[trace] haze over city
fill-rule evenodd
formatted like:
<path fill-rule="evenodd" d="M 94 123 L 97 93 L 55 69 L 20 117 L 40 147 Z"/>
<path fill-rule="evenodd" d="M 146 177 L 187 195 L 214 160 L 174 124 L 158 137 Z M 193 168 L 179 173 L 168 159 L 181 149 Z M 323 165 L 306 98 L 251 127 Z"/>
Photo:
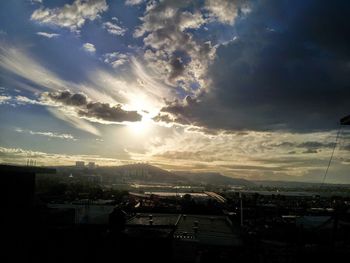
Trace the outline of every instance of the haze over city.
<path fill-rule="evenodd" d="M 74 165 L 76 161 L 94 162 L 101 166 L 113 166 L 145 162 L 167 170 L 179 170 L 197 172 L 217 172 L 227 176 L 252 180 L 277 180 L 321 182 L 333 151 L 334 155 L 327 176 L 327 183 L 350 183 L 350 132 L 346 127 L 341 130 L 337 144 L 334 149 L 340 118 L 350 114 L 350 52 L 349 1 L 283 1 L 245 0 L 161 1 L 131 0 L 121 1 L 94 0 L 17 0 L 0 2 L 0 162 L 25 165 L 32 158 L 38 166 Z"/>

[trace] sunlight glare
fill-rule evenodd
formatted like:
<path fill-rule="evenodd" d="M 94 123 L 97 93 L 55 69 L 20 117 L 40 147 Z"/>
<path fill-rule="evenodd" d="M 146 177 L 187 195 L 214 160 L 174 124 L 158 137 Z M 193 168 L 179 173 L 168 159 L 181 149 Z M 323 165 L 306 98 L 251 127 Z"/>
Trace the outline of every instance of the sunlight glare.
<path fill-rule="evenodd" d="M 150 124 L 150 120 L 144 117 L 141 121 L 132 123 L 131 122 L 128 126 L 131 132 L 136 135 L 140 135 L 144 134 L 149 130 L 151 125 Z"/>

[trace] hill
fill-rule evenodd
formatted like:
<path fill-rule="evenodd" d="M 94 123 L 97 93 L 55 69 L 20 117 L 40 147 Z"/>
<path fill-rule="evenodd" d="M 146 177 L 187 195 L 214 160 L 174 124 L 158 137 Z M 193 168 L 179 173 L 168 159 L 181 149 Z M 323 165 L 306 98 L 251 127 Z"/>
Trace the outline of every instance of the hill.
<path fill-rule="evenodd" d="M 152 183 L 156 182 L 157 183 L 175 183 L 185 181 L 187 180 L 182 177 L 168 171 L 149 164 L 138 163 L 136 164 L 132 164 L 113 167 L 101 167 L 95 170 L 101 173 L 105 177 L 113 177 L 120 180 L 125 182 L 130 181 L 136 181 Z"/>
<path fill-rule="evenodd" d="M 250 186 L 254 185 L 254 183 L 245 179 L 228 177 L 223 175 L 219 173 L 209 172 L 205 172 L 199 173 L 184 171 L 174 171 L 173 173 L 177 175 L 185 178 L 189 181 L 193 183 L 211 184 L 214 185 L 227 185 L 246 186 Z"/>
<path fill-rule="evenodd" d="M 118 166 L 98 167 L 94 169 L 70 167 L 57 167 L 59 173 L 63 173 L 67 174 L 71 173 L 76 174 L 96 174 L 101 175 L 104 182 L 116 183 L 120 182 L 125 183 L 133 181 L 148 183 L 177 184 L 175 183 L 190 184 L 201 184 L 224 185 L 250 186 L 254 186 L 254 183 L 244 179 L 228 177 L 221 174 L 220 173 L 208 172 L 197 173 L 188 171 L 168 171 L 152 165 L 143 163 L 138 163 L 132 164 Z"/>

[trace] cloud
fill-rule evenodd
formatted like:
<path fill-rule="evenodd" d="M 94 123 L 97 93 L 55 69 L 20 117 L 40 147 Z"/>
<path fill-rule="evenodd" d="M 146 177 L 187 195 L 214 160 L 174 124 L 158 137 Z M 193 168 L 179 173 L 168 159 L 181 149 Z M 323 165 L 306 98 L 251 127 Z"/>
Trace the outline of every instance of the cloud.
<path fill-rule="evenodd" d="M 333 148 L 335 145 L 335 143 L 324 143 L 313 141 L 306 141 L 308 142 L 304 142 L 298 145 L 297 146 L 297 147 L 304 148 L 312 149 L 327 148 Z"/>
<path fill-rule="evenodd" d="M 185 125 L 190 125 L 201 126 L 201 121 L 196 119 L 195 109 L 198 107 L 198 103 L 197 99 L 194 99 L 190 96 L 186 96 L 183 101 L 176 100 L 172 101 L 166 101 L 166 105 L 161 109 L 159 114 L 154 118 L 155 121 L 159 121 L 169 123 L 177 123 Z"/>
<path fill-rule="evenodd" d="M 90 101 L 107 103 L 111 106 L 119 104 L 123 104 L 122 108 L 128 111 L 138 111 L 147 110 L 153 117 L 163 104 L 163 98 L 171 97 L 171 91 L 161 83 L 153 79 L 135 59 L 131 58 L 132 74 L 121 77 L 98 68 L 91 71 L 87 70 L 87 78 L 81 83 L 66 80 L 51 71 L 40 62 L 37 58 L 32 56 L 28 51 L 15 45 L 2 42 L 0 46 L 0 67 L 3 80 L 20 90 L 25 90 L 37 96 L 47 91 L 52 94 L 56 91 L 70 89 L 72 94 L 78 94 L 83 93 Z M 79 116 L 75 107 L 64 106 L 61 110 L 58 106 L 63 104 L 48 99 L 20 96 L 12 98 L 11 103 L 20 104 L 33 104 L 47 106 L 49 111 L 56 117 L 65 121 L 74 127 L 99 136 L 99 131 L 89 122 L 112 123 L 99 119 Z M 123 60 L 124 56 L 121 54 L 116 57 Z M 116 61 L 116 64 L 121 63 Z"/>
<path fill-rule="evenodd" d="M 172 133 L 153 141 L 149 141 L 145 148 L 147 149 L 147 153 L 144 159 L 149 161 L 171 166 L 171 169 L 184 169 L 178 167 L 184 167 L 196 171 L 207 171 L 220 172 L 228 176 L 241 177 L 249 179 L 259 180 L 270 178 L 280 178 L 297 181 L 321 181 L 332 150 L 330 143 L 335 139 L 336 131 L 329 132 L 307 133 L 269 132 L 257 132 L 253 131 L 243 133 L 239 132 L 227 134 L 223 131 L 213 135 L 208 134 L 198 131 L 192 131 L 182 128 L 178 128 Z M 338 173 L 343 166 L 339 157 L 346 152 L 343 150 L 334 156 L 332 168 L 334 172 Z M 300 146 L 309 145 L 316 146 L 315 142 L 321 142 L 317 144 L 320 148 L 315 149 L 311 152 L 318 154 L 310 154 L 311 150 L 310 151 Z M 289 154 L 291 148 L 296 150 L 298 154 Z M 332 180 L 337 181 L 341 179 L 334 177 Z M 316 170 L 321 172 L 315 173 Z"/>
<path fill-rule="evenodd" d="M 257 180 L 270 180 L 309 181 L 321 182 L 332 151 L 331 144 L 335 139 L 337 131 L 308 133 L 270 132 L 262 132 L 252 131 L 227 133 L 223 131 L 213 134 L 204 133 L 199 130 L 190 130 L 184 127 L 177 127 L 173 132 L 153 140 L 149 140 L 145 146 L 146 154 L 138 159 L 158 164 L 169 169 L 177 169 L 190 170 L 198 172 L 219 172 L 228 176 Z M 349 163 L 345 162 L 343 157 L 347 156 L 346 149 L 338 149 L 334 156 L 331 168 L 332 172 L 328 182 L 350 182 L 348 178 L 341 177 L 342 171 L 347 169 Z M 309 150 L 297 146 L 304 144 L 317 146 L 315 142 L 319 142 L 320 148 Z M 298 154 L 289 154 L 293 148 Z"/>
<path fill-rule="evenodd" d="M 0 105 L 2 104 L 6 104 L 13 98 L 10 96 L 4 95 L 0 95 Z"/>
<path fill-rule="evenodd" d="M 81 93 L 77 93 L 73 94 L 69 91 L 58 91 L 60 92 L 55 92 L 45 93 L 51 100 L 62 103 L 62 104 L 70 106 L 84 106 L 88 103 L 86 95 L 85 95 Z"/>
<path fill-rule="evenodd" d="M 99 15 L 107 10 L 108 6 L 105 0 L 76 0 L 71 4 L 66 4 L 62 7 L 51 8 L 47 8 L 41 7 L 33 12 L 31 16 L 31 20 L 44 24 L 56 25 L 56 26 L 69 28 L 70 30 L 75 31 L 82 27 L 85 23 L 87 19 L 88 20 L 92 21 L 99 17 Z"/>
<path fill-rule="evenodd" d="M 29 104 L 36 105 L 42 105 L 44 106 L 48 104 L 44 102 L 43 102 L 20 95 L 14 96 L 0 95 L 0 104 L 11 104 L 12 106 L 21 105 L 25 105 Z"/>
<path fill-rule="evenodd" d="M 55 38 L 61 35 L 54 33 L 40 32 L 35 33 L 40 36 L 42 36 L 48 38 Z"/>
<path fill-rule="evenodd" d="M 240 12 L 246 13 L 250 12 L 249 3 L 248 1 L 244 0 L 206 0 L 205 3 L 204 8 L 208 10 L 212 18 L 217 20 L 222 23 L 233 25 L 234 22 Z"/>
<path fill-rule="evenodd" d="M 310 154 L 318 153 L 318 150 L 312 149 L 308 149 L 304 151 L 303 152 L 303 153 Z"/>
<path fill-rule="evenodd" d="M 86 109 L 82 109 L 78 112 L 80 116 L 86 116 L 86 117 L 99 119 L 112 122 L 125 122 L 123 121 L 133 122 L 140 121 L 142 118 L 140 114 L 139 114 L 135 111 L 127 111 L 122 109 L 122 105 L 119 104 L 115 106 L 111 106 L 107 103 L 93 102 L 91 102 L 86 105 Z"/>
<path fill-rule="evenodd" d="M 1 41 L 0 50 L 0 68 L 7 71 L 13 74 L 3 74 L 4 79 L 8 79 L 11 84 L 14 85 L 14 83 L 18 82 L 18 79 L 14 78 L 13 79 L 13 75 L 20 76 L 21 78 L 27 80 L 20 84 L 23 86 L 27 89 L 32 92 L 36 92 L 39 88 L 54 89 L 59 89 L 65 86 L 71 86 L 71 85 L 57 76 L 57 75 L 49 70 L 27 53 L 23 48 L 19 48 L 14 45 L 9 44 Z M 32 85 L 28 85 L 29 82 Z M 33 86 L 35 83 L 35 89 Z"/>
<path fill-rule="evenodd" d="M 287 141 L 285 142 L 281 142 L 275 145 L 270 146 L 278 148 L 282 147 L 288 149 L 293 149 L 295 150 L 289 152 L 290 154 L 303 153 L 317 153 L 323 151 L 327 151 L 334 148 L 335 144 L 334 142 L 327 142 L 327 143 L 315 141 L 294 142 L 291 142 Z M 333 140 L 333 138 L 326 138 L 326 140 Z M 304 150 L 300 152 L 298 149 L 302 149 Z"/>
<path fill-rule="evenodd" d="M 54 166 L 63 165 L 74 165 L 77 160 L 81 160 L 87 162 L 95 162 L 101 165 L 119 165 L 124 164 L 122 160 L 111 158 L 103 158 L 98 155 L 73 155 L 54 153 L 47 153 L 45 152 L 28 150 L 20 148 L 12 148 L 0 147 L 0 163 L 12 163 L 25 165 L 27 163 L 27 159 L 32 159 L 36 160 L 36 165 L 43 165 L 47 166 L 50 165 Z"/>
<path fill-rule="evenodd" d="M 184 101 L 179 100 L 171 105 L 167 105 L 161 110 L 161 114 L 169 115 L 169 118 L 183 124 L 194 125 L 211 129 L 271 131 L 281 130 L 299 132 L 306 132 L 324 130 L 331 130 L 337 127 L 340 118 L 349 112 L 347 99 L 350 95 L 349 85 L 350 81 L 349 66 L 350 53 L 348 47 L 350 43 L 349 33 L 349 28 L 345 27 L 349 14 L 345 10 L 349 10 L 349 3 L 342 2 L 338 8 L 327 2 L 313 2 L 308 5 L 303 2 L 297 2 L 294 7 L 299 10 L 296 15 L 290 11 L 290 5 L 284 1 L 276 5 L 263 1 L 257 1 L 251 8 L 249 15 L 235 24 L 236 38 L 228 43 L 217 46 L 215 60 L 208 66 L 207 73 L 210 85 L 206 92 L 194 95 L 197 103 L 189 104 Z"/>
<path fill-rule="evenodd" d="M 127 5 L 132 6 L 142 4 L 140 3 L 144 2 L 144 0 L 127 0 L 125 1 L 125 5 Z"/>
<path fill-rule="evenodd" d="M 48 108 L 48 111 L 55 117 L 64 121 L 73 127 L 84 131 L 97 136 L 101 136 L 100 132 L 95 126 L 91 125 L 89 121 L 80 118 L 68 113 L 64 112 L 61 111 L 56 108 Z"/>
<path fill-rule="evenodd" d="M 64 133 L 45 132 L 40 132 L 29 130 L 25 130 L 18 128 L 14 131 L 21 133 L 27 133 L 33 135 L 37 135 L 44 136 L 52 138 L 57 138 L 61 139 L 72 140 L 76 141 L 77 140 L 73 135 Z"/>
<path fill-rule="evenodd" d="M 87 43 L 83 44 L 82 48 L 87 52 L 91 53 L 95 53 L 96 51 L 96 49 L 94 45 L 90 43 Z"/>
<path fill-rule="evenodd" d="M 113 52 L 111 53 L 107 53 L 103 55 L 103 59 L 104 63 L 111 65 L 113 68 L 117 68 L 125 64 L 129 61 L 128 56 L 125 54 L 124 54 L 117 52 Z"/>
<path fill-rule="evenodd" d="M 68 106 L 70 108 L 64 109 L 66 113 L 71 114 L 75 114 L 78 116 L 83 117 L 93 122 L 108 123 L 137 122 L 141 120 L 142 116 L 135 111 L 128 111 L 123 109 L 121 104 L 111 105 L 108 103 L 95 102 L 88 99 L 86 95 L 81 93 L 73 93 L 67 90 L 66 91 L 46 92 L 41 95 L 42 100 L 47 103 L 53 102 L 53 106 L 60 105 L 64 106 Z"/>
<path fill-rule="evenodd" d="M 44 105 L 42 106 L 48 105 L 47 103 L 40 101 L 32 99 L 29 98 L 24 96 L 19 95 L 15 97 L 15 101 L 13 101 L 17 104 L 24 105 L 28 104 L 37 105 Z"/>
<path fill-rule="evenodd" d="M 120 26 L 116 23 L 119 20 L 116 17 L 112 18 L 112 19 L 116 21 L 116 22 L 107 22 L 103 23 L 103 28 L 107 30 L 110 34 L 121 36 L 123 36 L 127 30 L 127 29 Z"/>
<path fill-rule="evenodd" d="M 346 145 L 340 147 L 341 150 L 350 151 L 350 144 L 348 144 Z"/>
<path fill-rule="evenodd" d="M 208 83 L 206 76 L 207 66 L 214 57 L 215 49 L 209 41 L 198 41 L 189 30 L 198 29 L 207 22 L 199 10 L 188 11 L 183 9 L 190 6 L 190 3 L 185 1 L 162 1 L 164 2 L 149 4 L 144 15 L 141 19 L 142 23 L 134 32 L 134 37 L 143 37 L 145 49 L 144 58 L 146 64 L 156 77 L 163 80 L 166 84 L 177 87 L 192 93 L 191 84 L 195 83 L 200 87 L 206 87 Z"/>

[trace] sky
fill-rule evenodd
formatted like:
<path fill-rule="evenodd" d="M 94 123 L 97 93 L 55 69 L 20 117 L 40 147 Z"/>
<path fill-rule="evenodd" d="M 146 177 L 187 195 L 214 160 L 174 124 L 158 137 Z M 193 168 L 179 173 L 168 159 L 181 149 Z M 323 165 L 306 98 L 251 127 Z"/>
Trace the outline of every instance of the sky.
<path fill-rule="evenodd" d="M 253 180 L 279 180 L 321 182 L 335 144 L 340 118 L 350 114 L 349 100 L 350 96 L 350 1 L 302 0 L 278 1 L 256 0 L 176 0 L 151 1 L 141 0 L 14 0 L 0 2 L 0 162 L 26 164 L 28 158 L 36 160 L 37 165 L 72 165 L 78 160 L 95 162 L 99 165 L 118 165 L 140 162 L 147 162 L 169 170 L 184 170 L 196 172 L 219 172 L 225 175 Z M 326 182 L 333 183 L 350 183 L 350 130 L 345 126 L 341 128 Z"/>

